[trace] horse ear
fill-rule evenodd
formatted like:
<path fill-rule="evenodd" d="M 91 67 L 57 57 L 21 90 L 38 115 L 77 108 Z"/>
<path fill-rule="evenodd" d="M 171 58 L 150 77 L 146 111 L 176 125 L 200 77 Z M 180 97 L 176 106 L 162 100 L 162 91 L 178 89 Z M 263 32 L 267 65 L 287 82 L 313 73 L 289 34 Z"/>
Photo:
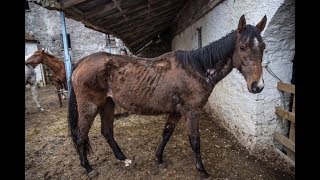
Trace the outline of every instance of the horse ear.
<path fill-rule="evenodd" d="M 266 14 L 262 19 L 256 26 L 257 29 L 261 32 L 264 30 L 267 20 Z"/>
<path fill-rule="evenodd" d="M 246 24 L 246 21 L 244 16 L 243 14 L 240 18 L 238 26 L 238 30 L 240 34 L 242 31 L 243 31 Z"/>

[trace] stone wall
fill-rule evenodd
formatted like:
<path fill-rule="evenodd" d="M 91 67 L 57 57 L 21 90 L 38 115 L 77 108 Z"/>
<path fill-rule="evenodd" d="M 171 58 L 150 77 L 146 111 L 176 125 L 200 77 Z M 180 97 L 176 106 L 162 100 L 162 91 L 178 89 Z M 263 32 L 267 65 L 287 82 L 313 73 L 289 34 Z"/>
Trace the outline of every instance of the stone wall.
<path fill-rule="evenodd" d="M 60 12 L 53 10 L 49 10 L 31 2 L 29 2 L 30 12 L 25 12 L 25 31 L 31 33 L 40 43 L 38 48 L 46 48 L 50 50 L 53 54 L 57 56 L 63 60 L 64 55 L 63 48 L 63 44 L 61 35 L 61 31 Z M 75 21 L 71 19 L 65 18 L 66 25 L 67 29 L 67 33 L 70 34 L 71 47 L 70 52 L 71 58 L 74 63 L 83 57 L 88 55 L 99 51 L 103 51 L 110 52 L 109 47 L 107 40 L 107 35 L 85 27 L 81 22 Z M 122 43 L 117 43 L 122 46 L 112 46 L 111 53 L 118 54 L 120 49 L 124 47 Z"/>

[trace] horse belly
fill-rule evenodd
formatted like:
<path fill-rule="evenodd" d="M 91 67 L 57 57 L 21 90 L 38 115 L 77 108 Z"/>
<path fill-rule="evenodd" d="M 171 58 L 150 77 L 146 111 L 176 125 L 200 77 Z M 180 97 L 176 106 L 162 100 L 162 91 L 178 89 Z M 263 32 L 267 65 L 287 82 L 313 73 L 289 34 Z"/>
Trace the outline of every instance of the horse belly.
<path fill-rule="evenodd" d="M 131 74 L 127 74 L 123 76 L 116 76 L 113 82 L 111 87 L 114 101 L 120 106 L 129 111 L 133 113 L 142 114 L 157 114 L 166 113 L 172 111 L 172 105 L 169 94 L 168 92 L 164 92 L 170 90 L 160 86 L 161 82 L 161 74 L 152 73 L 146 74 L 142 73 L 135 76 Z"/>

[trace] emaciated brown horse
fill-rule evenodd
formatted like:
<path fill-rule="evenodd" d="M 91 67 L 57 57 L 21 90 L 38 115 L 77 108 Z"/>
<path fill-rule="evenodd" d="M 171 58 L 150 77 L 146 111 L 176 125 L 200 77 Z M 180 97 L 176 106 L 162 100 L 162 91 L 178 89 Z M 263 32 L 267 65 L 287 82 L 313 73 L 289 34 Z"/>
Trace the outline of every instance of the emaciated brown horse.
<path fill-rule="evenodd" d="M 255 26 L 247 25 L 243 15 L 239 21 L 238 28 L 219 40 L 199 49 L 191 51 L 180 51 L 170 52 L 152 59 L 114 55 L 104 52 L 92 54 L 79 60 L 74 69 L 72 76 L 72 84 L 69 102 L 69 113 L 68 118 L 71 135 L 82 165 L 90 177 L 98 174 L 88 162 L 87 155 L 90 149 L 88 134 L 90 129 L 97 114 L 101 116 L 101 132 L 110 146 L 116 158 L 124 162 L 127 167 L 131 162 L 123 153 L 114 138 L 113 128 L 115 103 L 132 113 L 151 115 L 169 113 L 168 118 L 163 130 L 163 138 L 156 151 L 156 155 L 159 164 L 163 163 L 162 155 L 166 144 L 180 119 L 184 118 L 187 125 L 189 139 L 195 158 L 196 169 L 200 172 L 201 176 L 205 178 L 210 176 L 205 169 L 202 162 L 200 150 L 199 123 L 199 113 L 207 101 L 215 85 L 230 73 L 233 68 L 238 69 L 243 75 L 246 81 L 249 92 L 254 93 L 260 93 L 264 86 L 262 75 L 262 61 L 265 45 L 260 34 L 263 30 L 267 20 L 266 16 Z"/>
<path fill-rule="evenodd" d="M 29 57 L 29 58 L 26 62 L 26 64 L 29 64 L 34 67 L 41 63 L 47 65 L 52 71 L 52 78 L 54 85 L 55 85 L 57 94 L 59 99 L 60 107 L 62 107 L 62 103 L 61 96 L 62 94 L 63 99 L 67 99 L 66 98 L 64 94 L 64 90 L 68 91 L 67 90 L 65 66 L 64 62 L 50 53 L 43 49 L 35 51 L 33 55 Z"/>

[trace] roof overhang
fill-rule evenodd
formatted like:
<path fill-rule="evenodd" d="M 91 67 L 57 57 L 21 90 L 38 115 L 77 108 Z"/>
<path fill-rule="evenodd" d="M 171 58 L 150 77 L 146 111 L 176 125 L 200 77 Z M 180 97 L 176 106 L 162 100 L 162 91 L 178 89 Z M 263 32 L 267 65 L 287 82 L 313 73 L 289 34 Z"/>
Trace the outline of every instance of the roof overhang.
<path fill-rule="evenodd" d="M 111 34 L 122 40 L 132 53 L 136 53 L 138 51 L 154 38 L 158 36 L 161 33 L 169 29 L 171 25 L 176 22 L 176 18 L 179 11 L 183 6 L 187 0 L 37 0 L 36 3 L 48 9 L 53 10 L 64 11 L 66 17 L 83 23 L 87 27 L 106 34 Z"/>

